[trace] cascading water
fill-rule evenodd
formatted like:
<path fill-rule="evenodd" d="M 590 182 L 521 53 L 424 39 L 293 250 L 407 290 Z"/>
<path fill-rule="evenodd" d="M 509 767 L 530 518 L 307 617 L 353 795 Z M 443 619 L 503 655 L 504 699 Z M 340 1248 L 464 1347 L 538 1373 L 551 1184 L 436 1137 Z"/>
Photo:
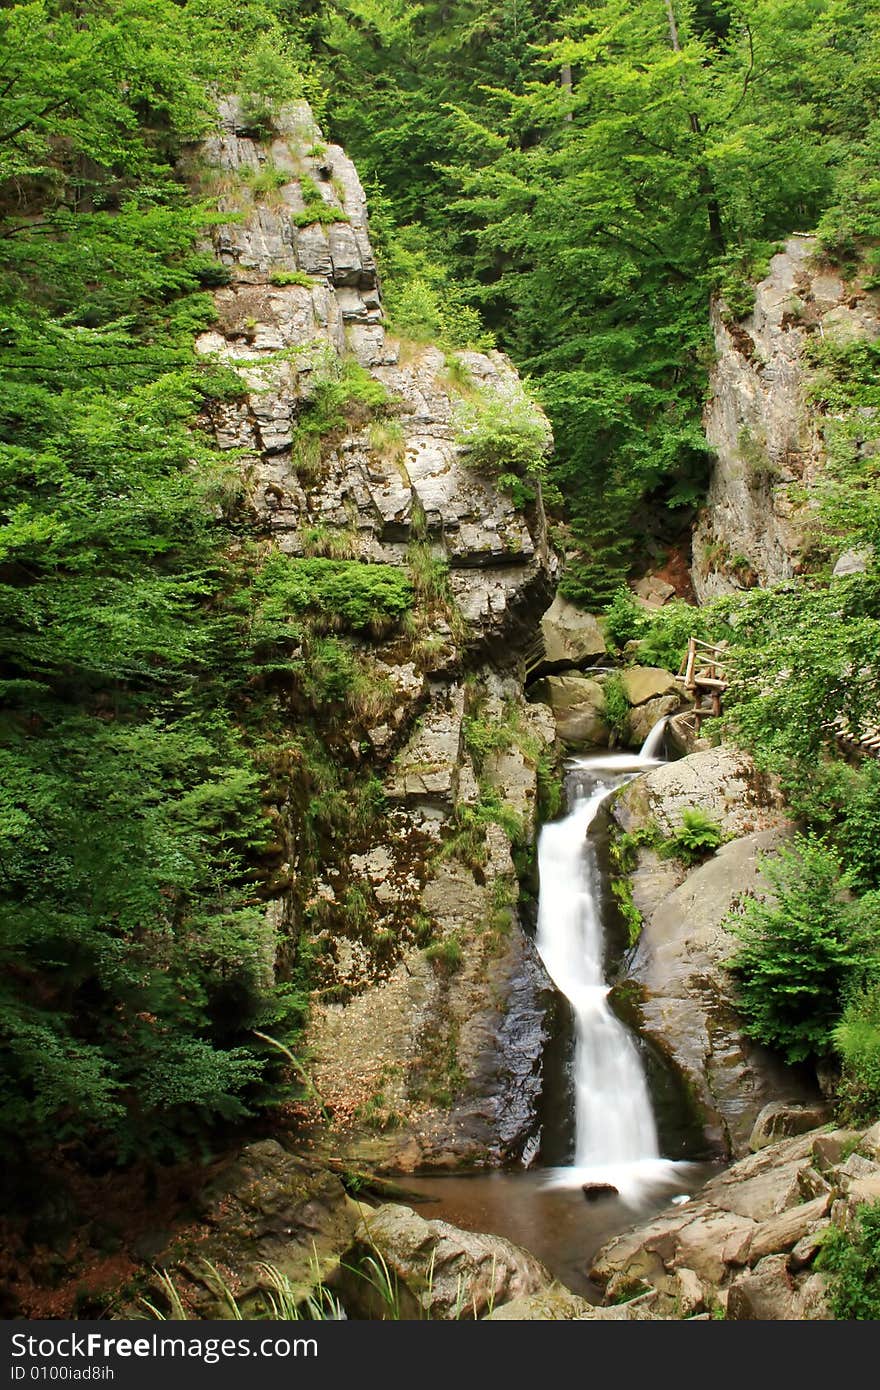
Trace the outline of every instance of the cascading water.
<path fill-rule="evenodd" d="M 561 1186 L 610 1185 L 624 1198 L 635 1199 L 658 1183 L 674 1185 L 684 1165 L 661 1159 L 650 1097 L 637 1046 L 627 1028 L 616 1017 L 609 1006 L 603 968 L 604 939 L 598 863 L 586 834 L 609 794 L 641 772 L 658 765 L 665 720 L 652 731 L 638 756 L 611 754 L 575 760 L 570 767 L 570 812 L 563 820 L 544 825 L 539 844 L 540 895 L 536 944 L 550 977 L 570 1002 L 575 1018 L 574 1086 L 575 1098 L 575 1149 L 573 1166 L 549 1171 L 548 1183 Z"/>

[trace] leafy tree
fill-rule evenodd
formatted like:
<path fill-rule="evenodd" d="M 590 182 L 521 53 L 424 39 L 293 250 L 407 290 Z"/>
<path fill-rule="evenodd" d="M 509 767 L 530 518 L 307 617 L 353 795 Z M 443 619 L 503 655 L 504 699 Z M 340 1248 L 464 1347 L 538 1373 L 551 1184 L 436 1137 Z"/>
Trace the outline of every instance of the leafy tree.
<path fill-rule="evenodd" d="M 123 0 L 72 6 L 47 1 L 0 11 L 4 56 L 0 100 L 0 678 L 0 863 L 0 1039 L 4 1053 L 0 1150 L 10 1165 L 30 1164 L 59 1144 L 122 1158 L 135 1152 L 168 1155 L 272 1098 L 273 1067 L 254 1029 L 295 1036 L 304 1004 L 294 984 L 275 980 L 280 943 L 267 925 L 260 887 L 271 872 L 273 828 L 263 809 L 258 727 L 245 727 L 241 697 L 254 657 L 235 594 L 248 589 L 248 574 L 230 557 L 238 483 L 194 423 L 206 400 L 242 390 L 232 374 L 195 359 L 192 335 L 214 320 L 208 286 L 219 268 L 195 246 L 210 215 L 188 201 L 174 165 L 181 147 L 208 129 L 213 118 L 203 49 L 192 41 L 198 6 Z"/>
<path fill-rule="evenodd" d="M 837 856 L 813 837 L 797 836 L 794 842 L 763 862 L 762 868 L 772 890 L 772 900 L 745 899 L 739 914 L 730 917 L 724 925 L 743 942 L 728 964 L 738 983 L 738 1008 L 749 1036 L 781 1052 L 789 1063 L 826 1056 L 832 1050 L 833 1032 L 840 1015 L 845 987 L 854 979 L 880 965 L 880 943 L 876 923 L 876 904 L 868 900 L 849 905 L 842 896 L 849 884 Z"/>

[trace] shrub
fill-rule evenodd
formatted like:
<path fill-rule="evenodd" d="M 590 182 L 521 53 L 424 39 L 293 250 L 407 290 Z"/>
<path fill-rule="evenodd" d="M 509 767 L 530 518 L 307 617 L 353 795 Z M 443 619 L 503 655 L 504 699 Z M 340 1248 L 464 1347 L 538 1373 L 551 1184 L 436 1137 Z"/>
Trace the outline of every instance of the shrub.
<path fill-rule="evenodd" d="M 658 666 L 674 672 L 678 670 L 687 651 L 688 639 L 692 635 L 702 640 L 710 640 L 709 624 L 704 614 L 698 609 L 683 601 L 672 601 L 648 616 L 642 633 L 638 659 L 644 664 Z"/>
<path fill-rule="evenodd" d="M 610 675 L 603 684 L 604 704 L 604 718 L 618 740 L 625 743 L 629 740 L 631 724 L 631 710 L 622 676 L 615 672 Z"/>
<path fill-rule="evenodd" d="M 812 836 L 798 836 L 791 845 L 763 861 L 763 870 L 773 892 L 772 901 L 746 900 L 740 916 L 730 916 L 724 925 L 744 943 L 728 963 L 738 982 L 738 1006 L 748 1035 L 782 1053 L 792 1063 L 825 1056 L 832 1050 L 834 1029 L 840 1015 L 844 988 L 877 957 L 878 933 L 869 915 L 844 900 L 843 893 L 849 884 L 837 855 Z"/>
<path fill-rule="evenodd" d="M 725 319 L 728 323 L 739 321 L 749 316 L 754 309 L 756 284 L 768 274 L 770 258 L 778 248 L 775 244 L 767 242 L 753 242 L 744 247 L 739 247 L 725 255 L 719 263 L 717 289 L 724 303 Z"/>
<path fill-rule="evenodd" d="M 311 614 L 320 625 L 362 631 L 381 632 L 394 625 L 412 605 L 413 591 L 407 575 L 397 567 L 323 558 L 295 559 L 276 553 L 268 558 L 254 584 L 254 589 L 261 599 L 261 616 L 269 623 L 282 623 L 288 615 Z"/>
<path fill-rule="evenodd" d="M 614 878 L 611 885 L 612 892 L 616 900 L 621 917 L 626 929 L 628 942 L 631 947 L 637 943 L 643 927 L 643 918 L 633 899 L 632 883 L 628 877 Z"/>
<path fill-rule="evenodd" d="M 242 72 L 240 85 L 242 113 L 248 128 L 259 137 L 266 137 L 272 134 L 282 105 L 303 95 L 302 78 L 293 63 L 277 46 L 268 35 L 262 35 L 252 46 Z"/>
<path fill-rule="evenodd" d="M 453 935 L 427 946 L 424 951 L 425 958 L 432 962 L 442 973 L 451 974 L 460 969 L 463 961 L 463 952 L 459 938 Z"/>
<path fill-rule="evenodd" d="M 242 172 L 241 177 L 250 189 L 256 201 L 267 197 L 290 181 L 291 175 L 286 171 L 277 167 L 273 162 L 268 161 L 258 168 L 250 168 Z"/>
<path fill-rule="evenodd" d="M 833 1041 L 842 1063 L 842 1074 L 838 1091 L 841 1116 L 848 1124 L 871 1124 L 880 1116 L 880 984 L 876 982 L 863 986 L 851 996 L 833 1033 Z"/>
<path fill-rule="evenodd" d="M 304 209 L 296 214 L 293 219 L 295 226 L 302 227 L 316 223 L 329 224 L 337 222 L 349 222 L 350 218 L 347 213 L 327 202 L 323 197 L 318 186 L 310 177 L 303 175 L 299 178 L 300 191 L 305 204 Z"/>
<path fill-rule="evenodd" d="M 294 214 L 292 219 L 295 226 L 300 228 L 316 224 L 348 223 L 350 219 L 347 213 L 322 200 L 320 202 L 308 203 L 304 209 Z"/>
<path fill-rule="evenodd" d="M 829 1301 L 834 1318 L 840 1320 L 880 1320 L 880 1201 L 859 1206 L 853 1228 L 849 1230 L 830 1227 L 816 1261 L 816 1267 L 827 1272 Z"/>
<path fill-rule="evenodd" d="M 370 418 L 388 406 L 389 398 L 384 386 L 354 360 L 342 360 L 331 350 L 320 357 L 311 371 L 311 395 L 299 418 L 299 433 L 307 435 L 325 436 L 359 421 L 359 417 Z"/>
<path fill-rule="evenodd" d="M 627 642 L 641 637 L 646 623 L 646 615 L 636 602 L 630 589 L 625 584 L 616 590 L 605 611 L 604 629 L 606 638 L 618 649 L 622 649 Z"/>

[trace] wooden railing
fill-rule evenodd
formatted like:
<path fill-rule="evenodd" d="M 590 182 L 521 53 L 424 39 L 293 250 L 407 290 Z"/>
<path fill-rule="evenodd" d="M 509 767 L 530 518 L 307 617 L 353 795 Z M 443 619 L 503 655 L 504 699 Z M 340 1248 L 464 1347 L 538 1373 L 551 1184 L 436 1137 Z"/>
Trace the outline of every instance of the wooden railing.
<path fill-rule="evenodd" d="M 694 696 L 695 704 L 692 712 L 698 733 L 703 718 L 721 715 L 722 696 L 729 683 L 726 675 L 724 658 L 727 643 L 711 644 L 690 636 L 687 650 L 676 679 L 682 682 L 685 691 Z"/>

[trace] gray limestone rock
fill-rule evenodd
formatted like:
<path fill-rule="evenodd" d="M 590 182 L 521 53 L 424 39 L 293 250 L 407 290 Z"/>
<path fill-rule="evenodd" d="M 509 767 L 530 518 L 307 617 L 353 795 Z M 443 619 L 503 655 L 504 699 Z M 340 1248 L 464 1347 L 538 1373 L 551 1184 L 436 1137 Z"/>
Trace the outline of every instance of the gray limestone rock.
<path fill-rule="evenodd" d="M 812 508 L 801 499 L 823 470 L 826 450 L 823 417 L 806 402 L 812 372 L 805 359 L 805 346 L 818 326 L 828 338 L 844 342 L 878 337 L 880 318 L 873 295 L 855 295 L 839 276 L 828 274 L 819 264 L 817 239 L 797 234 L 771 260 L 768 276 L 757 285 L 754 311 L 741 323 L 728 322 L 721 302 L 712 307 L 717 360 L 710 377 L 710 399 L 704 415 L 705 437 L 716 454 L 706 504 L 694 533 L 692 581 L 700 602 L 757 583 L 767 586 L 799 573 L 807 550 Z"/>
<path fill-rule="evenodd" d="M 782 799 L 770 783 L 758 775 L 748 755 L 723 746 L 703 750 L 654 769 L 628 786 L 614 802 L 614 817 L 625 831 L 654 821 L 665 836 L 680 825 L 682 811 L 687 808 L 698 808 L 717 821 L 726 834 L 742 834 L 782 823 Z"/>
<path fill-rule="evenodd" d="M 606 644 L 599 622 L 593 615 L 585 612 L 557 594 L 551 606 L 541 619 L 541 632 L 544 648 L 543 667 L 578 666 L 606 653 Z"/>
<path fill-rule="evenodd" d="M 656 698 L 674 694 L 679 696 L 681 688 L 671 672 L 655 667 L 634 666 L 623 670 L 621 677 L 628 701 L 633 706 L 638 706 Z"/>
<path fill-rule="evenodd" d="M 538 682 L 531 689 L 532 698 L 549 704 L 554 716 L 559 737 L 568 743 L 607 744 L 611 729 L 604 718 L 605 698 L 601 683 L 585 676 L 566 673 L 549 676 Z"/>

